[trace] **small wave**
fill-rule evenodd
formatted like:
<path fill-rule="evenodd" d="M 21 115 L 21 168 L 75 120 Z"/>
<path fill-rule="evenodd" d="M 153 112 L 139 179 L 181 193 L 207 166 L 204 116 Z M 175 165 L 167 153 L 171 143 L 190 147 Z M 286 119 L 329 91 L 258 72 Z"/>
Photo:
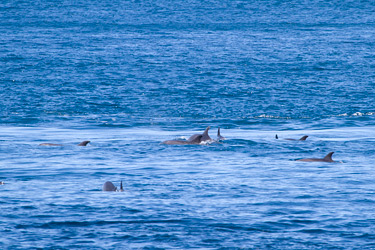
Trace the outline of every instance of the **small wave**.
<path fill-rule="evenodd" d="M 222 229 L 229 230 L 235 230 L 252 231 L 267 232 L 271 232 L 269 230 L 260 228 L 251 227 L 247 227 L 240 225 L 238 225 L 230 223 L 216 223 L 209 225 L 209 226 Z"/>
<path fill-rule="evenodd" d="M 316 220 L 300 219 L 295 219 L 291 220 L 292 223 L 301 224 L 313 224 L 318 223 L 320 222 Z"/>
<path fill-rule="evenodd" d="M 211 140 L 213 141 L 206 140 L 208 141 L 203 141 L 199 144 L 204 145 L 209 145 L 215 142 L 216 141 Z"/>
<path fill-rule="evenodd" d="M 321 229 L 301 229 L 303 230 L 299 230 L 299 232 L 311 234 L 325 234 L 329 232 L 329 231 Z"/>
<path fill-rule="evenodd" d="M 293 119 L 290 117 L 274 116 L 272 115 L 263 114 L 261 115 L 253 117 L 256 118 L 267 118 L 282 119 Z"/>
<path fill-rule="evenodd" d="M 356 112 L 351 114 L 345 113 L 337 115 L 338 117 L 347 116 L 374 116 L 375 114 L 375 112 L 366 112 L 364 113 L 360 112 Z"/>
<path fill-rule="evenodd" d="M 341 233 L 342 238 L 343 237 L 355 239 L 355 238 L 358 239 L 366 239 L 373 240 L 374 238 L 374 234 L 364 233 L 355 234 L 344 232 L 346 233 Z"/>
<path fill-rule="evenodd" d="M 181 220 L 176 220 L 170 219 L 172 220 L 142 220 L 120 221 L 53 221 L 46 223 L 41 224 L 19 225 L 16 226 L 17 229 L 37 228 L 52 229 L 57 228 L 72 227 L 76 227 L 99 226 L 111 225 L 120 224 L 178 224 L 185 223 L 185 221 Z"/>

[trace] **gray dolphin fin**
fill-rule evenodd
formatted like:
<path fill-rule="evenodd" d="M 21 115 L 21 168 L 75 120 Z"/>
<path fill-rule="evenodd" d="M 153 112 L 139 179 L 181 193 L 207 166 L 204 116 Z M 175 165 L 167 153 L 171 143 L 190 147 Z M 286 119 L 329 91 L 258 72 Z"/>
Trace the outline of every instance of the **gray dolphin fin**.
<path fill-rule="evenodd" d="M 210 126 L 208 126 L 205 130 L 202 135 L 204 136 L 208 136 L 208 132 L 210 128 Z"/>
<path fill-rule="evenodd" d="M 218 141 L 225 140 L 225 137 L 221 136 L 220 129 L 220 127 L 218 127 L 217 138 Z"/>
<path fill-rule="evenodd" d="M 306 135 L 302 137 L 298 140 L 305 141 L 306 140 L 308 136 Z"/>
<path fill-rule="evenodd" d="M 332 161 L 332 156 L 334 152 L 332 152 L 328 153 L 324 158 L 324 161 L 332 162 L 333 160 Z"/>
<path fill-rule="evenodd" d="M 104 183 L 102 190 L 105 191 L 116 191 L 117 189 L 113 184 L 112 182 L 108 181 Z"/>
<path fill-rule="evenodd" d="M 275 139 L 278 139 L 278 135 L 276 133 Z"/>
<path fill-rule="evenodd" d="M 202 135 L 201 141 L 212 140 L 208 134 L 208 129 L 209 131 L 210 127 L 209 125 L 205 130 Z"/>
<path fill-rule="evenodd" d="M 120 187 L 119 192 L 123 192 L 124 191 L 122 181 L 120 183 Z"/>
<path fill-rule="evenodd" d="M 89 143 L 91 142 L 89 141 L 84 141 L 80 143 L 79 142 L 78 146 L 85 146 Z"/>

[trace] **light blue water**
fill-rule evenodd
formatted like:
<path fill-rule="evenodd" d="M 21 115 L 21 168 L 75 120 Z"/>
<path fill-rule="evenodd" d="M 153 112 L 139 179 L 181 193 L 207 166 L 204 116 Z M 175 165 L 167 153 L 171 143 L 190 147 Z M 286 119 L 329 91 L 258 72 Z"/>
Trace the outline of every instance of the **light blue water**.
<path fill-rule="evenodd" d="M 138 1 L 1 1 L 0 10 L 0 180 L 6 183 L 0 186 L 0 249 L 239 249 L 375 249 L 375 183 L 374 158 L 375 126 L 375 4 L 369 1 L 335 1 L 328 3 L 317 1 L 290 1 L 285 3 L 276 1 Z M 215 139 L 218 126 L 227 140 L 221 143 L 182 146 L 164 145 L 162 141 L 187 137 L 201 132 L 211 125 L 210 135 Z M 333 159 L 342 163 L 311 163 L 294 161 L 303 158 L 322 158 L 329 152 L 334 152 Z M 118 186 L 123 180 L 125 193 L 101 192 L 103 183 L 109 180 Z M 282 138 L 298 138 L 309 134 L 307 141 L 287 141 Z M 39 143 L 62 143 L 62 147 L 41 147 Z M 75 146 L 84 139 L 92 142 L 86 147 Z"/>

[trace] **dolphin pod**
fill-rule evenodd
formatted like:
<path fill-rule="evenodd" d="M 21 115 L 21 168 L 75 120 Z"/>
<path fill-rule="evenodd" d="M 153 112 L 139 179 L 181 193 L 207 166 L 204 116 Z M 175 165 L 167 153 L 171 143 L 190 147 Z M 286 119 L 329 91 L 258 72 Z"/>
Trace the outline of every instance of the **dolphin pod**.
<path fill-rule="evenodd" d="M 43 143 L 39 144 L 39 146 L 65 146 L 62 144 L 46 143 Z M 79 146 L 85 146 L 89 143 L 91 142 L 89 141 L 83 141 L 80 143 L 76 145 Z"/>
<path fill-rule="evenodd" d="M 191 136 L 186 140 L 168 140 L 161 143 L 171 145 L 187 145 L 200 144 L 203 142 L 209 142 L 216 141 L 218 142 L 226 139 L 221 135 L 219 126 L 218 128 L 217 134 L 217 138 L 218 139 L 214 140 L 209 136 L 208 132 L 211 127 L 209 125 L 202 134 L 195 134 Z M 330 152 L 323 158 L 308 158 L 298 159 L 295 161 L 310 162 L 338 162 L 331 159 L 334 152 Z M 113 192 L 124 192 L 122 181 L 120 182 L 120 186 L 119 190 L 111 181 L 107 181 L 103 184 L 102 191 Z M 308 138 L 307 134 L 299 139 L 284 138 L 283 140 L 304 141 Z M 63 144 L 45 143 L 41 143 L 40 146 L 63 146 Z M 77 146 L 86 146 L 91 141 L 82 141 L 81 143 L 77 144 Z M 275 139 L 280 139 L 276 133 Z M 6 184 L 2 181 L 0 181 L 0 185 Z"/>
<path fill-rule="evenodd" d="M 217 140 L 213 140 L 209 135 L 208 132 L 211 127 L 209 125 L 202 134 L 195 134 L 191 136 L 186 140 L 169 140 L 162 142 L 163 144 L 174 145 L 185 145 L 200 144 L 203 142 L 220 141 L 225 140 L 225 137 L 221 136 L 220 131 L 220 127 L 218 127 L 217 136 Z M 298 159 L 295 161 L 308 162 L 329 162 L 327 163 L 338 162 L 331 159 L 334 152 L 330 152 L 323 158 L 306 158 Z M 124 192 L 122 180 L 120 183 L 120 187 L 119 190 L 111 181 L 107 181 L 103 184 L 102 191 L 111 192 Z M 305 141 L 308 136 L 306 135 L 298 139 L 284 138 L 284 140 Z M 45 143 L 41 143 L 40 146 L 64 146 L 63 144 Z M 86 146 L 91 141 L 82 141 L 81 143 L 77 144 L 77 146 Z M 0 181 L 0 185 L 4 185 L 5 183 L 4 181 Z M 277 133 L 274 138 L 279 139 Z"/>
<path fill-rule="evenodd" d="M 120 186 L 120 189 L 117 189 L 116 185 L 115 187 L 114 184 L 112 182 L 108 181 L 104 183 L 102 189 L 102 191 L 110 191 L 114 192 L 116 191 L 121 192 L 125 191 L 123 189 L 123 185 L 121 180 Z"/>

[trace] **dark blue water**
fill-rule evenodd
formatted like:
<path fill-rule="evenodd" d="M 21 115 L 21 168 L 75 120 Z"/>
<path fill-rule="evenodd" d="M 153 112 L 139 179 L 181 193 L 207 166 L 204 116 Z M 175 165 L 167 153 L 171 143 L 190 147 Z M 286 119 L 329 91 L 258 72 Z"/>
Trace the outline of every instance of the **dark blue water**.
<path fill-rule="evenodd" d="M 375 4 L 371 1 L 166 1 L 95 1 L 15 1 L 3 0 L 0 5 L 0 178 L 5 184 L 0 186 L 0 249 L 292 249 L 375 249 L 375 167 Z M 210 136 L 215 138 L 218 126 L 227 140 L 221 143 L 182 146 L 164 145 L 161 141 L 189 137 L 211 125 Z M 117 186 L 123 180 L 125 192 L 101 192 L 103 182 L 110 180 Z M 331 150 L 336 163 L 294 161 L 301 158 L 322 158 Z M 45 142 L 65 144 L 59 147 L 43 147 L 38 145 Z M 298 138 L 309 134 L 307 141 L 288 141 L 281 138 Z M 92 142 L 86 147 L 75 146 L 84 139 Z"/>

